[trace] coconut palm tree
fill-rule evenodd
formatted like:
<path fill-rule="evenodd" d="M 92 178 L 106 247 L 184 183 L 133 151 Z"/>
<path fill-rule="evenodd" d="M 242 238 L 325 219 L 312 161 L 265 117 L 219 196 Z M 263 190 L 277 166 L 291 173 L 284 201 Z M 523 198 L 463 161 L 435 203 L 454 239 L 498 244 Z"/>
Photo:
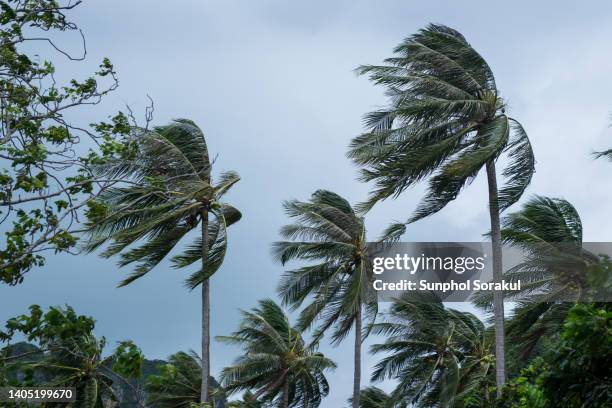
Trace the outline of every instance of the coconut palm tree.
<path fill-rule="evenodd" d="M 270 403 L 279 408 L 298 407 L 318 407 L 322 399 L 329 393 L 329 386 L 325 376 L 325 371 L 336 367 L 335 363 L 305 343 L 299 329 L 290 325 L 288 317 L 274 301 L 267 299 L 259 302 L 259 306 L 243 313 L 243 319 L 239 329 L 229 336 L 217 338 L 226 343 L 238 345 L 242 348 L 243 354 L 235 360 L 234 365 L 225 368 L 221 375 L 222 384 L 228 392 L 247 391 L 255 391 L 251 399 Z"/>
<path fill-rule="evenodd" d="M 184 352 L 175 353 L 168 358 L 168 363 L 159 367 L 159 373 L 148 377 L 145 386 L 148 404 L 153 407 L 160 408 L 187 408 L 200 402 L 202 372 L 201 359 L 194 351 L 188 353 Z M 209 378 L 212 407 L 223 407 L 225 400 L 225 392 L 216 382 L 213 377 Z"/>
<path fill-rule="evenodd" d="M 285 272 L 280 282 L 278 290 L 284 304 L 290 305 L 295 309 L 301 306 L 305 299 L 312 295 L 310 304 L 304 308 L 300 316 L 298 325 L 303 329 L 310 328 L 316 321 L 320 323 L 314 334 L 315 341 L 319 340 L 328 329 L 335 327 L 330 339 L 336 344 L 342 341 L 353 327 L 355 329 L 353 407 L 359 407 L 359 397 L 361 378 L 361 345 L 366 333 L 362 328 L 364 319 L 373 321 L 377 313 L 377 297 L 372 285 L 372 272 L 368 265 L 366 242 L 366 231 L 363 217 L 357 215 L 347 200 L 332 192 L 318 189 L 307 202 L 292 200 L 284 203 L 285 212 L 296 222 L 285 226 L 281 229 L 281 236 L 287 240 L 275 243 L 273 247 L 273 253 L 276 259 L 284 265 L 291 260 L 311 261 L 309 265 Z"/>
<path fill-rule="evenodd" d="M 535 162 L 530 142 L 521 124 L 507 115 L 505 103 L 497 89 L 494 76 L 488 64 L 458 31 L 445 26 L 432 24 L 408 38 L 395 48 L 395 55 L 379 66 L 362 66 L 357 72 L 368 75 L 372 81 L 385 87 L 389 100 L 388 106 L 367 115 L 365 121 L 369 131 L 353 139 L 348 155 L 362 168 L 361 179 L 366 182 L 373 181 L 376 185 L 361 209 L 367 210 L 381 200 L 398 196 L 408 188 L 424 180 L 429 180 L 429 192 L 406 223 L 390 225 L 384 237 L 397 239 L 405 232 L 406 225 L 438 212 L 450 202 L 485 168 L 487 173 L 493 259 L 494 279 L 500 282 L 502 275 L 499 213 L 519 199 L 531 180 Z M 496 293 L 494 305 L 496 337 L 496 374 L 499 393 L 505 378 L 503 293 Z M 509 158 L 509 163 L 502 173 L 508 180 L 506 185 L 499 190 L 495 162 L 504 152 Z"/>
<path fill-rule="evenodd" d="M 215 183 L 211 175 L 212 165 L 203 133 L 191 120 L 179 119 L 168 125 L 157 127 L 152 131 L 143 131 L 135 142 L 136 150 L 127 159 L 100 166 L 99 171 L 113 178 L 122 178 L 125 182 L 123 186 L 111 188 L 100 195 L 98 201 L 91 204 L 89 210 L 89 242 L 86 249 L 92 251 L 107 243 L 108 247 L 100 254 L 104 257 L 120 256 L 119 266 L 135 265 L 134 272 L 121 282 L 119 286 L 125 286 L 147 274 L 169 255 L 190 232 L 200 230 L 199 236 L 191 238 L 191 242 L 182 253 L 171 258 L 173 266 L 181 268 L 201 261 L 201 267 L 186 280 L 186 286 L 191 290 L 201 285 L 202 303 L 202 362 L 203 378 L 201 390 L 201 402 L 209 401 L 208 379 L 210 375 L 210 278 L 220 267 L 226 253 L 227 241 L 226 228 L 241 219 L 241 213 L 233 207 L 221 201 L 229 189 L 240 180 L 236 172 L 224 172 Z"/>
<path fill-rule="evenodd" d="M 420 293 L 408 293 L 394 300 L 384 322 L 376 323 L 373 328 L 375 333 L 387 336 L 385 343 L 372 345 L 371 352 L 387 354 L 375 367 L 372 377 L 373 382 L 388 379 L 396 379 L 398 384 L 390 396 L 394 403 L 402 403 L 417 407 L 464 407 L 467 400 L 482 402 L 481 406 L 490 406 L 488 388 L 493 385 L 493 374 L 494 360 L 491 337 L 482 322 L 473 314 L 445 308 L 443 304 L 432 295 Z"/>
<path fill-rule="evenodd" d="M 563 199 L 534 196 L 518 211 L 505 216 L 502 220 L 501 235 L 504 243 L 521 249 L 526 256 L 521 262 L 504 273 L 504 280 L 512 282 L 521 281 L 521 290 L 510 297 L 517 305 L 513 312 L 514 316 L 508 326 L 508 332 L 519 352 L 522 360 L 537 351 L 542 339 L 558 333 L 573 302 L 587 299 L 589 274 L 606 261 L 582 248 L 583 227 L 578 212 L 569 202 Z M 479 301 L 485 305 L 490 300 L 484 295 Z"/>

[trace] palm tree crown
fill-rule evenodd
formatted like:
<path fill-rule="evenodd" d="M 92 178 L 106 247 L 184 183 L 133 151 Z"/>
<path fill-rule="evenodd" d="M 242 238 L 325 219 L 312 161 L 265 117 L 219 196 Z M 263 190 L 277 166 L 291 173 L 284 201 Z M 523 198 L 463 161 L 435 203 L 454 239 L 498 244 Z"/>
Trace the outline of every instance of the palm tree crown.
<path fill-rule="evenodd" d="M 220 341 L 241 346 L 244 354 L 235 361 L 234 365 L 224 369 L 221 376 L 222 382 L 228 392 L 255 390 L 255 394 L 250 399 L 272 402 L 278 407 L 317 407 L 329 391 L 329 386 L 324 374 L 326 370 L 335 368 L 336 364 L 304 342 L 300 330 L 290 325 L 288 318 L 282 310 L 274 301 L 267 299 L 259 302 L 259 306 L 243 313 L 243 319 L 239 329 L 230 336 L 218 337 Z"/>
<path fill-rule="evenodd" d="M 168 363 L 158 367 L 158 374 L 148 377 L 145 385 L 145 389 L 147 396 L 147 403 L 151 406 L 158 408 L 188 408 L 200 402 L 200 395 L 202 375 L 202 362 L 200 357 L 193 351 L 188 353 L 184 352 L 179 352 L 172 355 L 168 358 Z M 225 401 L 225 394 L 223 389 L 215 382 L 213 378 L 210 378 L 213 406 L 217 406 Z"/>
<path fill-rule="evenodd" d="M 241 219 L 241 213 L 233 207 L 221 201 L 223 196 L 240 178 L 235 172 L 222 173 L 217 183 L 211 181 L 211 163 L 208 156 L 208 150 L 202 131 L 191 121 L 182 118 L 169 125 L 157 127 L 152 131 L 144 131 L 137 141 L 137 151 L 131 160 L 124 160 L 104 166 L 99 170 L 115 178 L 123 178 L 127 185 L 110 189 L 101 195 L 96 207 L 98 213 L 90 220 L 89 230 L 91 238 L 86 249 L 93 251 L 108 242 L 111 242 L 101 256 L 108 257 L 120 254 L 120 267 L 136 263 L 133 273 L 119 285 L 124 286 L 145 275 L 161 262 L 186 235 L 200 225 L 203 208 L 213 214 L 215 218 L 208 224 L 209 250 L 205 266 L 186 280 L 188 288 L 195 288 L 218 269 L 225 254 L 227 241 L 226 227 Z M 196 237 L 183 253 L 172 258 L 174 267 L 184 267 L 202 259 L 202 237 Z M 127 248 L 138 242 L 143 242 L 139 247 Z"/>
<path fill-rule="evenodd" d="M 379 201 L 399 194 L 414 184 L 429 178 L 429 192 L 408 222 L 416 221 L 440 210 L 457 196 L 463 187 L 475 178 L 480 169 L 506 151 L 511 161 L 502 174 L 509 178 L 507 185 L 499 191 L 500 206 L 502 210 L 518 200 L 529 183 L 534 171 L 534 159 L 529 139 L 519 122 L 507 116 L 504 102 L 499 95 L 492 71 L 486 62 L 457 30 L 441 25 L 431 25 L 407 39 L 395 48 L 395 56 L 385 60 L 385 66 L 362 66 L 357 72 L 369 75 L 372 81 L 385 87 L 389 98 L 389 106 L 366 115 L 366 124 L 371 130 L 352 141 L 348 156 L 363 167 L 361 178 L 365 181 L 375 181 L 375 188 L 363 208 L 368 209 Z M 392 237 L 399 237 L 405 230 L 405 224 L 395 224 L 386 232 Z"/>
<path fill-rule="evenodd" d="M 284 303 L 298 308 L 309 295 L 314 295 L 313 301 L 301 313 L 299 324 L 301 328 L 308 328 L 318 319 L 322 320 L 321 325 L 315 333 L 315 338 L 321 337 L 328 328 L 336 326 L 332 338 L 333 342 L 339 342 L 346 336 L 353 325 L 358 311 L 365 305 L 369 316 L 373 317 L 377 312 L 377 298 L 371 284 L 372 274 L 368 266 L 366 242 L 366 232 L 363 218 L 357 215 L 349 203 L 337 194 L 324 190 L 317 190 L 308 202 L 302 202 L 295 200 L 284 202 L 286 213 L 297 222 L 284 226 L 281 230 L 281 234 L 287 241 L 276 242 L 273 247 L 273 255 L 283 265 L 292 260 L 310 261 L 312 264 L 285 273 L 279 285 L 279 291 Z"/>
<path fill-rule="evenodd" d="M 432 295 L 407 293 L 395 300 L 384 322 L 375 324 L 374 332 L 388 337 L 384 343 L 372 346 L 372 353 L 385 353 L 386 355 L 376 366 L 372 376 L 372 381 L 378 381 L 388 378 L 397 380 L 398 384 L 391 397 L 395 403 L 414 404 L 415 407 L 464 407 L 463 402 L 468 398 L 473 401 L 478 399 L 483 403 L 477 406 L 487 406 L 488 394 L 487 387 L 494 384 L 493 370 L 494 366 L 494 358 L 492 350 L 492 337 L 480 320 L 470 313 L 445 308 L 443 304 Z"/>
<path fill-rule="evenodd" d="M 519 263 L 504 273 L 504 279 L 511 282 L 521 281 L 521 291 L 512 295 L 511 300 L 516 302 L 512 319 L 508 326 L 508 333 L 513 339 L 514 350 L 523 358 L 537 352 L 542 338 L 558 333 L 572 304 L 567 302 L 579 301 L 581 295 L 585 293 L 588 283 L 588 276 L 592 268 L 600 263 L 600 258 L 582 249 L 583 228 L 579 214 L 569 202 L 563 199 L 535 196 L 525 203 L 520 210 L 507 215 L 502 220 L 502 237 L 505 243 L 511 246 L 521 248 L 526 257 Z M 484 306 L 488 303 L 487 296 L 483 296 L 477 301 Z"/>

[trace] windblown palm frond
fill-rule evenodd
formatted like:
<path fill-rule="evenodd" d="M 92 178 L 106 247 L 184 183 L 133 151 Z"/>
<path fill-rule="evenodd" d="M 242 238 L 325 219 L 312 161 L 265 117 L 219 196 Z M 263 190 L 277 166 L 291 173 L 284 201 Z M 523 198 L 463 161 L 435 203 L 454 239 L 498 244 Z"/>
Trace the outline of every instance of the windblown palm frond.
<path fill-rule="evenodd" d="M 607 158 L 607 159 L 612 161 L 612 149 L 611 149 L 604 151 L 595 153 L 594 156 L 596 159 L 601 158 Z"/>
<path fill-rule="evenodd" d="M 500 209 L 505 209 L 518 200 L 530 182 L 535 162 L 530 142 L 521 124 L 507 115 L 490 67 L 459 32 L 446 26 L 432 24 L 408 38 L 395 48 L 395 56 L 386 59 L 384 65 L 360 67 L 357 71 L 361 74 L 368 75 L 373 82 L 385 87 L 389 101 L 388 107 L 365 116 L 365 122 L 370 131 L 353 139 L 348 156 L 361 167 L 361 180 L 375 183 L 369 199 L 359 209 L 366 211 L 381 200 L 398 196 L 408 188 L 421 181 L 429 180 L 429 192 L 407 223 L 411 223 L 439 211 L 455 198 L 464 187 L 471 182 L 485 165 L 505 153 L 509 158 L 509 164 L 502 173 L 507 179 L 507 183 L 499 192 Z M 391 226 L 384 238 L 397 239 L 405 232 L 405 223 Z"/>
<path fill-rule="evenodd" d="M 598 152 L 596 152 L 592 155 L 596 158 L 594 159 L 605 158 L 606 158 L 611 161 L 612 161 L 612 149 L 609 149 L 604 151 Z"/>
<path fill-rule="evenodd" d="M 371 386 L 364 389 L 360 391 L 360 408 L 406 408 L 409 406 L 404 403 L 396 404 L 391 396 L 389 395 L 381 389 L 373 386 Z M 352 399 L 353 398 L 349 399 L 349 403 L 352 404 Z"/>
<path fill-rule="evenodd" d="M 368 317 L 373 318 L 377 312 L 377 297 L 372 288 L 372 273 L 368 267 L 364 219 L 358 216 L 347 201 L 335 193 L 319 189 L 308 202 L 302 202 L 295 200 L 284 203 L 285 211 L 297 222 L 284 226 L 281 230 L 281 234 L 287 241 L 276 242 L 273 247 L 273 256 L 284 265 L 293 260 L 307 261 L 312 264 L 285 272 L 278 287 L 283 303 L 291 306 L 296 309 L 312 294 L 313 300 L 301 313 L 298 325 L 303 329 L 307 329 L 317 322 L 321 322 L 314 335 L 317 340 L 330 328 L 335 327 L 331 339 L 336 343 L 342 340 L 353 326 L 357 315 L 364 306 Z"/>
<path fill-rule="evenodd" d="M 588 277 L 594 267 L 600 264 L 601 259 L 582 248 L 583 227 L 578 212 L 569 202 L 563 199 L 535 196 L 525 203 L 519 211 L 509 214 L 502 219 L 502 239 L 508 245 L 522 249 L 525 256 L 521 263 L 504 272 L 504 280 L 512 282 L 521 281 L 522 291 L 509 295 L 509 299 L 517 302 L 512 320 L 508 324 L 508 333 L 513 339 L 514 350 L 521 360 L 537 352 L 542 339 L 558 333 L 564 321 L 572 302 L 578 301 L 587 293 Z M 490 304 L 491 296 L 483 294 L 476 299 L 478 304 L 485 307 Z"/>
<path fill-rule="evenodd" d="M 435 297 L 424 294 L 408 293 L 394 301 L 384 322 L 376 323 L 373 328 L 374 332 L 388 337 L 384 343 L 373 345 L 371 351 L 376 354 L 382 353 L 386 356 L 376 365 L 372 377 L 372 381 L 381 381 L 385 379 L 394 379 L 399 383 L 390 396 L 394 404 L 405 404 L 416 407 L 463 407 L 466 399 L 488 401 L 488 387 L 494 384 L 493 370 L 495 361 L 492 349 L 492 338 L 481 321 L 470 313 L 447 309 Z M 394 407 L 402 405 L 390 405 Z"/>
<path fill-rule="evenodd" d="M 168 358 L 168 363 L 159 367 L 159 374 L 148 377 L 145 385 L 145 389 L 147 396 L 147 402 L 150 406 L 158 408 L 188 408 L 193 404 L 199 404 L 200 400 L 200 395 L 202 374 L 201 359 L 194 351 L 188 353 L 184 352 L 179 352 L 172 355 Z M 211 394 L 214 408 L 225 401 L 225 392 L 211 376 L 209 384 L 211 384 Z"/>
<path fill-rule="evenodd" d="M 153 131 L 143 132 L 137 141 L 137 151 L 132 159 L 114 162 L 100 167 L 98 172 L 124 178 L 126 185 L 110 189 L 103 193 L 96 204 L 102 212 L 91 219 L 89 226 L 90 239 L 86 248 L 92 252 L 105 244 L 109 244 L 101 254 L 105 257 L 120 255 L 119 266 L 135 265 L 133 273 L 120 284 L 124 286 L 145 275 L 161 262 L 189 232 L 197 228 L 201 220 L 203 209 L 214 216 L 208 226 L 209 231 L 208 258 L 204 268 L 186 281 L 191 289 L 213 274 L 219 267 L 225 254 L 226 242 L 226 227 L 241 219 L 240 211 L 218 200 L 240 179 L 235 172 L 223 173 L 216 184 L 211 181 L 211 165 L 205 140 L 202 132 L 192 121 L 180 119 L 167 126 L 156 127 Z M 173 261 L 175 267 L 182 267 L 201 260 L 202 240 L 196 238 L 183 255 L 176 256 Z"/>
<path fill-rule="evenodd" d="M 317 407 L 330 390 L 324 372 L 336 367 L 335 363 L 316 351 L 314 345 L 308 345 L 304 342 L 300 330 L 290 325 L 288 318 L 279 306 L 270 299 L 259 301 L 259 306 L 249 311 L 243 312 L 243 319 L 239 329 L 230 336 L 218 337 L 220 341 L 241 346 L 243 353 L 231 366 L 224 369 L 221 376 L 223 385 L 228 392 L 253 391 L 252 400 L 260 400 L 283 408 L 290 407 Z"/>

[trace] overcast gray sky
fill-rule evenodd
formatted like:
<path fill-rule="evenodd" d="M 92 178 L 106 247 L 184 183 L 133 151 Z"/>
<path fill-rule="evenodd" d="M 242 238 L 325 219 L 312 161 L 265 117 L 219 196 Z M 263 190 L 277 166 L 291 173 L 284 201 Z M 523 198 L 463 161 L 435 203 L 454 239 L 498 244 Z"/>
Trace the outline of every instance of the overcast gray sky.
<path fill-rule="evenodd" d="M 589 158 L 592 150 L 612 147 L 612 130 L 608 128 L 612 99 L 612 51 L 612 4 L 608 1 L 573 2 L 567 1 L 387 1 L 337 0 L 333 1 L 231 0 L 135 1 L 85 1 L 72 15 L 88 37 L 88 61 L 84 63 L 58 62 L 58 72 L 81 77 L 93 71 L 103 56 L 111 57 L 122 81 L 119 90 L 95 110 L 84 111 L 76 120 L 89 123 L 129 103 L 137 113 L 145 109 L 147 93 L 155 100 L 155 124 L 181 117 L 193 119 L 204 129 L 211 151 L 219 155 L 216 171 L 234 169 L 243 177 L 228 199 L 245 213 L 242 222 L 231 228 L 229 255 L 222 269 L 212 280 L 212 335 L 228 334 L 238 326 L 239 308 L 251 308 L 258 299 L 275 296 L 275 285 L 283 269 L 272 262 L 268 252 L 280 226 L 287 221 L 281 209 L 282 200 L 294 198 L 306 199 L 316 188 L 332 189 L 354 202 L 364 199 L 369 187 L 355 181 L 356 170 L 344 156 L 349 140 L 361 131 L 361 115 L 383 104 L 382 91 L 351 72 L 357 65 L 381 62 L 401 40 L 432 21 L 459 29 L 490 64 L 513 116 L 522 122 L 532 141 L 537 159 L 537 172 L 527 195 L 536 193 L 569 199 L 582 214 L 586 241 L 612 241 L 612 220 L 607 212 L 612 198 L 610 163 Z M 149 358 L 163 358 L 177 350 L 199 349 L 200 294 L 187 292 L 181 284 L 188 271 L 175 271 L 165 264 L 128 288 L 116 289 L 115 284 L 129 271 L 119 271 L 112 262 L 91 256 L 50 258 L 47 267 L 30 273 L 22 285 L 11 288 L 0 286 L 0 322 L 26 311 L 29 304 L 71 305 L 79 312 L 97 318 L 97 332 L 113 342 L 129 338 L 139 344 Z M 485 184 L 482 176 L 441 213 L 409 227 L 407 241 L 479 241 L 488 228 Z M 352 386 L 351 340 L 337 348 L 324 345 L 323 350 L 340 365 L 329 377 L 333 390 L 322 406 L 328 408 L 344 406 Z M 370 237 L 375 237 L 391 220 L 404 219 L 416 205 L 424 189 L 407 191 L 400 199 L 377 207 L 368 217 Z M 237 349 L 213 343 L 212 366 L 215 375 L 236 356 Z M 365 374 L 376 359 L 364 357 Z"/>

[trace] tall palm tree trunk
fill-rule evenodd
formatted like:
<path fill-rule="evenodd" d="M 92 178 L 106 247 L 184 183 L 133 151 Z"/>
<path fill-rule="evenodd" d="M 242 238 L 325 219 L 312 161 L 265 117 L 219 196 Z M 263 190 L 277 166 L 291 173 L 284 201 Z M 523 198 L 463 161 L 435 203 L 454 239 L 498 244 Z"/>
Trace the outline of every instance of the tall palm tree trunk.
<path fill-rule="evenodd" d="M 201 394 L 201 403 L 209 402 L 209 388 L 210 366 L 210 283 L 208 278 L 202 281 L 202 335 L 201 344 L 202 350 L 201 354 L 202 358 L 202 371 Z M 203 272 L 208 256 L 208 224 L 209 222 L 207 209 L 203 209 L 201 214 L 202 218 L 202 266 Z"/>
<path fill-rule="evenodd" d="M 354 374 L 353 397 L 353 402 L 352 404 L 353 408 L 360 408 L 360 393 L 361 371 L 361 354 L 362 338 L 361 340 L 362 325 L 361 306 L 359 306 L 355 316 L 355 334 L 354 357 Z"/>
<path fill-rule="evenodd" d="M 502 249 L 500 219 L 499 211 L 497 183 L 495 165 L 494 161 L 490 160 L 486 166 L 488 182 L 490 219 L 493 262 L 493 278 L 494 282 L 501 282 L 502 278 Z M 497 388 L 497 395 L 501 396 L 502 387 L 506 380 L 505 361 L 504 313 L 503 291 L 495 291 L 493 301 L 495 329 L 496 382 Z"/>
<path fill-rule="evenodd" d="M 284 408 L 288 408 L 289 406 L 289 382 L 286 378 L 283 384 L 283 403 L 282 407 Z"/>

